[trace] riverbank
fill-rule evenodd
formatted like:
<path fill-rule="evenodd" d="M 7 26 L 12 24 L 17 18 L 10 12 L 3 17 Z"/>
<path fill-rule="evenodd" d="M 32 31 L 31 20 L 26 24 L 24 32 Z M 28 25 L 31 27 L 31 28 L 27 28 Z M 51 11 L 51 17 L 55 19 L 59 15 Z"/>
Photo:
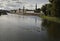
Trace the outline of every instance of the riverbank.
<path fill-rule="evenodd" d="M 22 14 L 10 13 L 13 14 L 20 15 L 31 16 L 40 16 L 40 14 Z"/>
<path fill-rule="evenodd" d="M 54 21 L 52 22 L 60 23 L 60 19 L 56 17 L 47 16 L 43 15 L 40 15 L 41 18 L 46 19 L 49 21 Z"/>

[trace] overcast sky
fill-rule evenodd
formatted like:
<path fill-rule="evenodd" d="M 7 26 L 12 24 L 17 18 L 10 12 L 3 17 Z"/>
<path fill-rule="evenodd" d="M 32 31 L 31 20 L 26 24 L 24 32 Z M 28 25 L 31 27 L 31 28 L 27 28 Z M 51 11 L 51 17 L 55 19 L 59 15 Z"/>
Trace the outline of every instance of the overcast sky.
<path fill-rule="evenodd" d="M 48 3 L 48 0 L 0 0 L 0 9 L 15 9 L 22 8 L 24 5 L 26 9 L 34 9 L 37 2 L 38 8 L 39 8 L 44 4 Z"/>

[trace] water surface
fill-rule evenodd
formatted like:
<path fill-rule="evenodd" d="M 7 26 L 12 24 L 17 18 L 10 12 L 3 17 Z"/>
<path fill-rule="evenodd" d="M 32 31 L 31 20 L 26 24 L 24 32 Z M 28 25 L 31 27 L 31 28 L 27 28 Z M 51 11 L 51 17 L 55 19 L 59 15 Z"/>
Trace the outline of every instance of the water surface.
<path fill-rule="evenodd" d="M 9 15 L 4 15 L 0 16 L 0 41 L 48 41 L 48 38 L 47 35 L 48 37 L 47 32 L 46 30 L 42 30 L 43 26 L 42 25 L 42 19 L 40 17 L 36 16 L 31 16 L 21 15 L 11 14 L 7 14 Z"/>

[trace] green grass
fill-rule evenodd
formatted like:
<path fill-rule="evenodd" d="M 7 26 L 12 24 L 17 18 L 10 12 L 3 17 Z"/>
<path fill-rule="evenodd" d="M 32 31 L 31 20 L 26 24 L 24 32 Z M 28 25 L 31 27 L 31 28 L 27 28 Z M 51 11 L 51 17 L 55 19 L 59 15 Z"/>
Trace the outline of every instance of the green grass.
<path fill-rule="evenodd" d="M 43 15 L 39 16 L 44 19 L 47 19 L 49 21 L 60 23 L 60 19 L 56 17 L 47 16 Z"/>

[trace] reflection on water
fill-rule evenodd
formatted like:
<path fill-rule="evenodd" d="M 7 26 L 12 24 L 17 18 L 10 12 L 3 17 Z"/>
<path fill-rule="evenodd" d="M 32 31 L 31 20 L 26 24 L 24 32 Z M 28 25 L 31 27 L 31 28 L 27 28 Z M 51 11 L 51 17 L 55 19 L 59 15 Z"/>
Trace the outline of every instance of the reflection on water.
<path fill-rule="evenodd" d="M 46 30 L 42 30 L 42 19 L 37 16 L 28 16 L 20 15 L 8 14 L 9 15 L 4 15 L 0 16 L 0 41 L 48 41 L 47 33 Z"/>
<path fill-rule="evenodd" d="M 42 24 L 42 25 L 47 31 L 49 39 L 49 41 L 60 41 L 60 24 L 58 23 L 52 22 L 45 20 L 44 20 Z"/>
<path fill-rule="evenodd" d="M 8 14 L 9 15 L 4 15 L 0 16 L 0 41 L 60 41 L 60 24 L 58 23 L 53 22 L 45 20 L 42 20 L 40 17 L 36 16 L 30 16 L 22 15 Z"/>

